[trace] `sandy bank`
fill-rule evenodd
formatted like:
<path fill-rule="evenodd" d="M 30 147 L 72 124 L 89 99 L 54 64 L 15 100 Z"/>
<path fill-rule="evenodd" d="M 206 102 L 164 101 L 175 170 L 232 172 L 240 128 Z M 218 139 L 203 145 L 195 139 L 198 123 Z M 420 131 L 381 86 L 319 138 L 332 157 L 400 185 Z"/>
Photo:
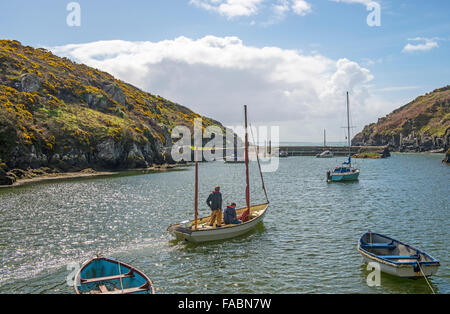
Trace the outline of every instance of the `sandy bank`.
<path fill-rule="evenodd" d="M 30 175 L 33 177 L 18 178 L 14 184 L 10 185 L 0 185 L 0 188 L 11 188 L 21 186 L 28 184 L 46 181 L 66 179 L 87 178 L 105 176 L 118 175 L 122 173 L 131 171 L 139 173 L 142 172 L 142 173 L 151 172 L 168 171 L 172 169 L 181 167 L 187 165 L 156 165 L 148 168 L 134 169 L 111 171 L 96 171 L 92 169 L 87 169 L 77 172 L 50 173 L 40 174 L 36 175 L 34 174 Z"/>

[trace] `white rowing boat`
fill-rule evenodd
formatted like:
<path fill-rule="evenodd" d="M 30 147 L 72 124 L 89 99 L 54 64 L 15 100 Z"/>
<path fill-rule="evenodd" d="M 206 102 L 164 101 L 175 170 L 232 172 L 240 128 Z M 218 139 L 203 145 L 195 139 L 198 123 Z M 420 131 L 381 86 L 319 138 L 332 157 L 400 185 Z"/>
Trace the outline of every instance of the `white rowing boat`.
<path fill-rule="evenodd" d="M 436 274 L 440 265 L 439 261 L 426 253 L 392 238 L 376 233 L 368 232 L 362 236 L 358 244 L 358 250 L 362 255 L 365 262 L 375 262 L 379 263 L 381 271 L 398 277 L 411 278 L 428 277 Z"/>

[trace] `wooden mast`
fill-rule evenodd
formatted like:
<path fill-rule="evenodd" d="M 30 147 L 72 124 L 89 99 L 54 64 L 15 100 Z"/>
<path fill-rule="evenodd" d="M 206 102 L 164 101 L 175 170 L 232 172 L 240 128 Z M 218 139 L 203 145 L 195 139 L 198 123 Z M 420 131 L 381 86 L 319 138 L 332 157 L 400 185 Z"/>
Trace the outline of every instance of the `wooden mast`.
<path fill-rule="evenodd" d="M 195 230 L 199 229 L 198 228 L 198 150 L 195 148 L 194 147 L 195 151 L 195 192 Z"/>
<path fill-rule="evenodd" d="M 244 105 L 245 123 L 245 155 L 246 175 L 246 199 L 247 211 L 249 215 L 250 213 L 250 194 L 249 175 L 249 166 L 248 145 L 249 147 L 248 138 L 248 132 L 247 111 L 247 107 L 248 106 Z"/>

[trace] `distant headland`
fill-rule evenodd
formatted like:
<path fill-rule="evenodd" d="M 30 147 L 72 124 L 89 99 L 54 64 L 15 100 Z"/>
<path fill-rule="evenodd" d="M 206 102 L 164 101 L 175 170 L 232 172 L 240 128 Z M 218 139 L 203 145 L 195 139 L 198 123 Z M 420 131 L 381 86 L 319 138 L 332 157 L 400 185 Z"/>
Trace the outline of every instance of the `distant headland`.
<path fill-rule="evenodd" d="M 356 146 L 380 146 L 388 145 L 391 151 L 404 152 L 435 152 L 444 153 L 448 151 L 450 147 L 450 85 L 447 85 L 417 98 L 411 102 L 394 111 L 377 122 L 364 127 L 363 131 L 354 137 L 352 144 Z"/>

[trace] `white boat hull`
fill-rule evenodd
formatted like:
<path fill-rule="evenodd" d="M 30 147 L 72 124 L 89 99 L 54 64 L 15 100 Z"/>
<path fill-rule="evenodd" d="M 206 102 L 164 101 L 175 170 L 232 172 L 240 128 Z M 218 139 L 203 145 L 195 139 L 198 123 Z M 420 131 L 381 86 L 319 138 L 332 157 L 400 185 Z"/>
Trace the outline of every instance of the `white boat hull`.
<path fill-rule="evenodd" d="M 396 265 L 385 263 L 384 261 L 366 256 L 363 253 L 363 261 L 366 263 L 377 262 L 380 266 L 380 271 L 394 276 L 405 278 L 418 278 L 423 277 L 422 271 L 416 272 L 413 270 L 415 269 L 414 265 Z M 438 271 L 440 265 L 431 265 L 427 266 L 421 263 L 422 270 L 426 277 L 434 276 Z"/>
<path fill-rule="evenodd" d="M 358 251 L 362 256 L 365 263 L 376 263 L 380 266 L 380 271 L 385 273 L 404 278 L 412 278 L 429 277 L 436 274 L 440 266 L 439 261 L 427 253 L 417 249 L 409 245 L 384 235 L 376 233 L 368 232 L 361 237 L 357 247 Z"/>
<path fill-rule="evenodd" d="M 168 228 L 169 232 L 178 240 L 197 243 L 230 239 L 236 237 L 246 234 L 255 228 L 258 224 L 262 222 L 266 213 L 269 204 L 264 204 L 262 205 L 253 206 L 251 212 L 253 213 L 257 211 L 258 213 L 257 217 L 245 223 L 237 225 L 225 225 L 221 228 L 203 226 L 197 230 L 192 230 L 194 221 L 189 223 L 189 228 L 179 228 L 181 225 L 173 225 Z M 209 217 L 201 219 L 202 223 L 208 221 Z"/>

